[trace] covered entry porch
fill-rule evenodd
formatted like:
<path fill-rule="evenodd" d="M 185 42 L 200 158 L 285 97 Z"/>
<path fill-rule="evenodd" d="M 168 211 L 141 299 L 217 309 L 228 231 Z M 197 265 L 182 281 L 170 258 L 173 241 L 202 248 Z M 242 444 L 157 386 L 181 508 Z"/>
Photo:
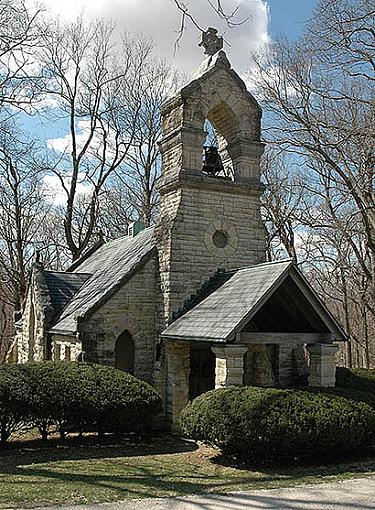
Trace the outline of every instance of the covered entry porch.
<path fill-rule="evenodd" d="M 236 385 L 278 386 L 282 387 L 303 385 L 331 387 L 335 385 L 335 355 L 338 349 L 334 342 L 346 340 L 345 332 L 316 294 L 292 261 L 286 261 L 261 264 L 229 273 L 226 282 L 202 300 L 197 299 L 196 305 L 170 325 L 162 334 L 166 346 L 167 364 L 167 411 L 169 420 L 174 428 L 178 428 L 179 415 L 189 400 L 208 389 Z"/>

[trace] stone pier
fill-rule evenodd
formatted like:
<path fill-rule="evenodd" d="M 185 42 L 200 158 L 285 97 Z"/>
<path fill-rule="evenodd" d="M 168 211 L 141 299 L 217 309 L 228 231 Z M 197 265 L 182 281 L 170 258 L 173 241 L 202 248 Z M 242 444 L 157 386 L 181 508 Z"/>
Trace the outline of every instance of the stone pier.
<path fill-rule="evenodd" d="M 335 379 L 336 367 L 335 356 L 339 349 L 337 345 L 331 344 L 322 344 L 318 343 L 309 345 L 307 347 L 309 354 L 309 385 L 315 387 L 335 387 Z"/>
<path fill-rule="evenodd" d="M 179 425 L 180 414 L 189 401 L 189 387 L 190 365 L 190 342 L 182 342 L 174 341 L 166 343 L 166 354 L 168 371 L 166 393 L 167 407 L 166 411 L 167 415 L 167 421 L 171 427 L 172 431 L 178 432 L 180 430 Z"/>
<path fill-rule="evenodd" d="M 248 351 L 248 346 L 236 345 L 228 345 L 221 347 L 211 347 L 216 357 L 215 378 L 215 388 L 217 388 L 234 385 L 243 385 L 244 365 L 244 354 Z"/>

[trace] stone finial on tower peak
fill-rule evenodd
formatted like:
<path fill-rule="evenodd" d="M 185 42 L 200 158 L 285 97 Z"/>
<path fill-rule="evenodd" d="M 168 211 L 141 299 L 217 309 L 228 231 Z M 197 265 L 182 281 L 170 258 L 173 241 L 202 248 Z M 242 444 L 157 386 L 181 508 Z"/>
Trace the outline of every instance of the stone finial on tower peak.
<path fill-rule="evenodd" d="M 211 56 L 223 49 L 223 37 L 217 35 L 218 31 L 216 28 L 209 27 L 206 32 L 202 32 L 201 42 L 197 46 L 203 46 L 205 50 L 205 55 Z"/>

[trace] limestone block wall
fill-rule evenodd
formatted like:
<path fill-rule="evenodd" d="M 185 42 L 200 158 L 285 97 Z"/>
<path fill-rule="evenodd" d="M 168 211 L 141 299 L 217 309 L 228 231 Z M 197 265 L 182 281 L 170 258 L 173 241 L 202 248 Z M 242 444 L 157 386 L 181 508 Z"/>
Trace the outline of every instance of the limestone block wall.
<path fill-rule="evenodd" d="M 173 98 L 163 105 L 162 112 L 163 120 L 162 124 L 164 137 L 162 141 L 163 169 L 164 174 L 171 177 L 177 175 L 183 168 L 200 172 L 202 147 L 205 137 L 203 126 L 207 118 L 214 126 L 218 135 L 219 148 L 223 161 L 231 160 L 235 175 L 237 180 L 259 178 L 259 159 L 263 149 L 260 143 L 260 130 L 261 110 L 256 101 L 246 89 L 245 85 L 238 75 L 226 65 L 219 65 L 185 87 Z"/>
<path fill-rule="evenodd" d="M 167 321 L 171 318 L 173 311 L 177 310 L 190 295 L 198 290 L 205 281 L 219 268 L 232 269 L 264 261 L 265 253 L 265 234 L 260 215 L 259 193 L 244 192 L 244 188 L 233 183 L 209 178 L 199 187 L 182 186 L 165 194 L 162 198 L 161 213 L 156 231 L 158 238 L 161 289 L 164 296 L 164 307 L 161 318 Z M 228 244 L 223 249 L 214 245 L 213 236 L 216 231 L 224 231 L 228 238 Z"/>
<path fill-rule="evenodd" d="M 190 346 L 189 342 L 167 342 L 166 347 L 167 378 L 166 393 L 166 413 L 168 421 L 173 431 L 179 431 L 179 419 L 182 411 L 187 404 L 189 399 L 189 386 L 190 364 Z"/>
<path fill-rule="evenodd" d="M 38 264 L 34 264 L 31 277 L 29 288 L 25 305 L 22 316 L 22 324 L 17 333 L 17 349 L 18 357 L 17 361 L 24 364 L 28 361 L 40 361 L 47 358 L 47 333 L 49 320 L 53 312 L 48 289 L 44 282 L 42 267 Z"/>
<path fill-rule="evenodd" d="M 82 346 L 81 342 L 77 341 L 76 336 L 56 335 L 52 335 L 52 359 L 55 361 L 76 361 L 79 355 L 82 351 Z"/>
<path fill-rule="evenodd" d="M 6 288 L 2 288 L 0 286 L 0 358 L 0 362 L 6 360 L 9 362 L 15 362 L 16 350 L 14 340 L 15 335 L 14 318 L 14 308 L 12 305 L 8 304 L 7 300 L 2 301 L 1 297 L 5 297 L 8 293 Z"/>
<path fill-rule="evenodd" d="M 147 261 L 144 266 L 140 269 L 100 308 L 86 321 L 79 325 L 79 339 L 82 343 L 85 360 L 111 365 L 114 365 L 114 356 L 115 344 L 118 337 L 124 330 L 128 330 L 133 339 L 135 347 L 135 354 L 134 375 L 148 382 L 152 382 L 152 377 L 155 349 L 155 318 L 156 286 L 155 277 L 156 261 L 154 257 Z"/>

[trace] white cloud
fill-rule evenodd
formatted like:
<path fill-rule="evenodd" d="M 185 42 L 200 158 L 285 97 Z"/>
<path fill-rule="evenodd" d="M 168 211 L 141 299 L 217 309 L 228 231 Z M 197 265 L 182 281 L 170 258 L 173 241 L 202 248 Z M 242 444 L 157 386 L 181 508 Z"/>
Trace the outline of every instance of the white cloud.
<path fill-rule="evenodd" d="M 202 49 L 197 46 L 199 35 L 198 30 L 187 21 L 185 33 L 174 56 L 174 44 L 178 36 L 177 32 L 180 26 L 181 14 L 175 6 L 173 0 L 63 0 L 43 0 L 47 10 L 52 14 L 68 20 L 74 19 L 78 15 L 83 12 L 86 17 L 111 17 L 115 19 L 119 28 L 124 29 L 133 34 L 140 33 L 146 36 L 151 36 L 156 46 L 157 53 L 171 61 L 181 70 L 190 73 L 195 70 L 203 59 Z M 229 12 L 239 5 L 239 9 L 236 16 L 238 20 L 249 17 L 249 21 L 229 30 L 224 20 L 220 19 L 212 10 L 207 0 L 184 0 L 189 6 L 191 12 L 203 27 L 213 26 L 218 28 L 230 45 L 225 48 L 234 68 L 242 74 L 249 66 L 249 57 L 252 52 L 261 48 L 268 39 L 268 6 L 266 0 L 226 0 L 224 4 L 225 10 Z"/>
<path fill-rule="evenodd" d="M 66 206 L 67 196 L 65 192 L 60 179 L 57 175 L 50 174 L 43 177 L 43 181 L 44 193 L 46 200 L 50 203 L 56 206 Z M 85 174 L 81 173 L 78 175 L 77 192 L 77 196 L 82 196 L 89 195 L 92 191 L 92 185 L 85 180 Z M 62 174 L 65 186 L 69 186 L 71 180 L 71 176 L 68 173 Z"/>
<path fill-rule="evenodd" d="M 71 136 L 69 133 L 62 137 L 48 139 L 46 142 L 48 148 L 63 153 L 69 151 L 72 147 L 72 143 Z M 90 121 L 80 120 L 77 126 L 77 133 L 76 138 L 77 148 L 80 149 L 84 144 L 88 138 L 89 135 Z M 90 145 L 92 148 L 96 147 L 100 144 L 100 140 L 93 140 Z"/>

